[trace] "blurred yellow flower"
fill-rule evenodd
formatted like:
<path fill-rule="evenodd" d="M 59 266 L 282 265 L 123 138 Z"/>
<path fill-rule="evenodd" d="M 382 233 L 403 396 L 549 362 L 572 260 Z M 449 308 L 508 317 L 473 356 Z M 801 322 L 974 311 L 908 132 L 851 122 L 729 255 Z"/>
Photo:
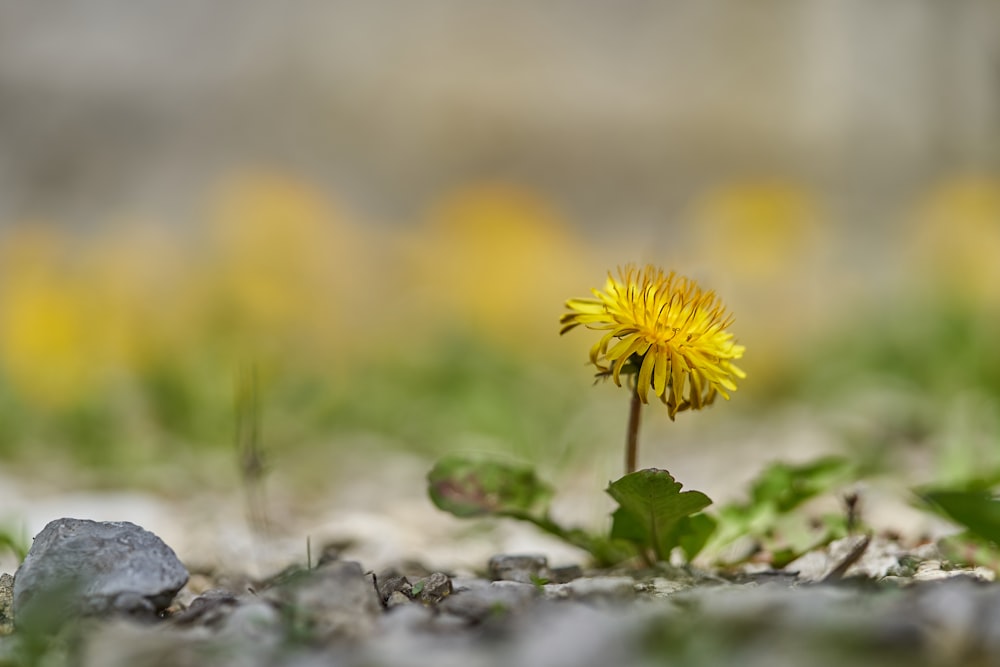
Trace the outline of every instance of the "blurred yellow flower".
<path fill-rule="evenodd" d="M 350 220 L 341 216 L 325 194 L 308 184 L 277 174 L 250 171 L 236 175 L 222 185 L 208 217 L 211 267 L 206 278 L 212 312 L 205 313 L 206 324 L 214 319 L 220 333 L 230 338 L 230 347 L 241 349 L 241 355 L 289 359 L 293 355 L 314 359 L 348 344 L 350 329 L 343 325 L 342 313 L 364 309 L 371 293 L 356 286 L 370 284 L 365 235 Z"/>
<path fill-rule="evenodd" d="M 643 270 L 629 264 L 615 276 L 609 273 L 604 291 L 592 290 L 596 298 L 569 299 L 565 305 L 571 310 L 560 317 L 561 335 L 580 325 L 606 332 L 590 350 L 590 361 L 598 370 L 598 376 L 610 376 L 621 387 L 620 374 L 637 374 L 635 390 L 641 402 L 647 403 L 650 387 L 668 408 L 672 420 L 679 411 L 701 408 L 713 402 L 717 394 L 729 399 L 728 391 L 736 391 L 735 379 L 745 377 L 745 373 L 731 362 L 742 357 L 745 347 L 736 343 L 727 328 L 733 321 L 713 291 L 704 292 L 693 280 L 647 265 Z"/>
<path fill-rule="evenodd" d="M 911 278 L 918 287 L 954 302 L 968 301 L 972 304 L 994 307 L 1000 302 L 1000 212 L 1000 178 L 970 175 L 953 179 L 933 189 L 920 201 L 902 242 Z"/>
<path fill-rule="evenodd" d="M 80 399 L 94 386 L 100 373 L 94 358 L 101 345 L 103 322 L 92 316 L 94 289 L 68 263 L 66 242 L 56 229 L 43 225 L 26 225 L 14 228 L 4 236 L 0 245 L 0 375 L 23 395 L 40 404 L 62 406 Z"/>
<path fill-rule="evenodd" d="M 692 210 L 688 222 L 694 234 L 694 249 L 698 254 L 727 267 L 727 271 L 744 279 L 783 286 L 789 283 L 788 274 L 798 275 L 814 266 L 825 246 L 823 217 L 818 205 L 807 189 L 796 184 L 776 181 L 734 183 L 708 191 L 698 201 Z"/>
<path fill-rule="evenodd" d="M 549 327 L 545 322 L 553 301 L 561 299 L 586 273 L 588 249 L 574 234 L 570 226 L 547 201 L 526 190 L 502 184 L 484 184 L 450 192 L 435 203 L 424 224 L 397 239 L 399 254 L 405 261 L 400 282 L 408 286 L 407 301 L 399 307 L 416 309 L 406 323 L 410 332 L 420 320 L 435 328 L 445 321 L 449 330 L 462 330 L 523 352 L 549 354 L 549 350 L 524 349 L 523 338 L 544 336 Z M 539 322 L 540 330 L 531 329 Z"/>

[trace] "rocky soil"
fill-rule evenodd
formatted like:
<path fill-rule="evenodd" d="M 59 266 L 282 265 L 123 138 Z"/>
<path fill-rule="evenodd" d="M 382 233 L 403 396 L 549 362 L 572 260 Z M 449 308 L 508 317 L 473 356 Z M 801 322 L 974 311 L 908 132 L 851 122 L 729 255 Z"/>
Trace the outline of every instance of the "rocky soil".
<path fill-rule="evenodd" d="M 40 532 L 14 578 L 4 573 L 0 585 L 0 665 L 71 665 L 110 667 L 133 665 L 384 665 L 566 665 L 659 664 L 840 665 L 849 660 L 881 665 L 993 664 L 1000 661 L 1000 591 L 990 570 L 951 568 L 931 545 L 908 549 L 888 539 L 853 536 L 809 554 L 779 571 L 748 567 L 726 572 L 708 572 L 665 564 L 646 570 L 587 571 L 576 565 L 553 567 L 543 555 L 497 555 L 477 573 L 432 571 L 414 563 L 379 572 L 368 571 L 363 564 L 323 554 L 315 564 L 292 568 L 257 582 L 237 573 L 189 573 L 166 543 L 134 524 L 60 519 Z"/>

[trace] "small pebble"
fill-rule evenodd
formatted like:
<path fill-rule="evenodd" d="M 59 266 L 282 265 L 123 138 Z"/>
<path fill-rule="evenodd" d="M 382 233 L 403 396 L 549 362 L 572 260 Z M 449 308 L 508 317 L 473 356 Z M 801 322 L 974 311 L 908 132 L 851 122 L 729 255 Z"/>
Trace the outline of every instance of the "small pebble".
<path fill-rule="evenodd" d="M 411 593 L 412 587 L 407 577 L 398 574 L 394 572 L 389 572 L 378 575 L 376 579 L 378 592 L 383 604 L 387 604 L 389 599 L 396 593 L 400 593 L 409 600 Z"/>
<path fill-rule="evenodd" d="M 451 615 L 476 623 L 517 611 L 525 608 L 539 596 L 539 589 L 535 585 L 509 581 L 498 581 L 481 585 L 470 585 L 466 582 L 465 587 L 442 601 L 438 608 Z"/>
<path fill-rule="evenodd" d="M 490 578 L 495 581 L 502 580 L 530 584 L 542 579 L 550 579 L 546 557 L 541 555 L 516 555 L 502 554 L 494 556 L 489 560 L 488 567 Z"/>
<path fill-rule="evenodd" d="M 0 575 L 0 636 L 7 635 L 13 632 L 14 627 L 13 620 L 13 588 L 14 582 L 13 578 L 10 574 L 4 573 Z"/>
<path fill-rule="evenodd" d="M 636 581 L 630 577 L 616 576 L 597 576 L 580 578 L 566 584 L 574 598 L 584 600 L 591 600 L 596 598 L 609 599 L 626 599 L 636 597 Z"/>
<path fill-rule="evenodd" d="M 453 593 L 453 588 L 451 580 L 446 574 L 436 572 L 420 580 L 414 584 L 411 590 L 412 594 L 421 602 L 425 604 L 436 604 Z"/>
<path fill-rule="evenodd" d="M 383 612 L 381 601 L 369 575 L 365 575 L 361 564 L 350 561 L 331 561 L 312 570 L 304 571 L 288 577 L 261 593 L 262 598 L 276 605 L 313 640 L 322 643 L 340 639 L 357 639 L 369 636 L 375 628 L 377 619 Z"/>

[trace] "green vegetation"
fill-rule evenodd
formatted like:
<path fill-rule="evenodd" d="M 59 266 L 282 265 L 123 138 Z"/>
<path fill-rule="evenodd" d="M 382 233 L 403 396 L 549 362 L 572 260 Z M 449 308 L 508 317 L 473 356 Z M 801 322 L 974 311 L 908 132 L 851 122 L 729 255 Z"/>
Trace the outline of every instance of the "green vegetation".
<path fill-rule="evenodd" d="M 8 526 L 0 525 L 0 551 L 8 551 L 14 554 L 19 562 L 23 561 L 30 546 L 30 538 L 24 534 L 24 530 L 18 530 Z"/>
<path fill-rule="evenodd" d="M 807 552 L 853 532 L 866 531 L 862 506 L 853 488 L 863 479 L 910 480 L 915 474 L 909 466 L 914 456 L 929 462 L 933 477 L 921 480 L 915 491 L 923 508 L 954 522 L 965 531 L 940 543 L 947 556 L 958 562 L 997 565 L 1000 551 L 1000 513 L 995 495 L 1000 479 L 1000 359 L 992 351 L 993 341 L 1000 338 L 1000 322 L 985 312 L 939 305 L 872 315 L 865 331 L 847 331 L 814 347 L 811 354 L 796 357 L 799 371 L 793 382 L 786 378 L 767 404 L 755 397 L 755 409 L 771 414 L 807 402 L 830 421 L 826 426 L 843 440 L 845 453 L 799 464 L 774 461 L 750 483 L 745 499 L 711 509 L 705 496 L 665 486 L 628 499 L 620 495 L 623 486 L 636 487 L 640 477 L 626 476 L 608 488 L 619 504 L 609 534 L 597 536 L 577 530 L 568 541 L 593 553 L 598 564 L 633 558 L 643 561 L 666 560 L 677 547 L 688 561 L 700 552 L 718 565 L 734 565 L 750 557 L 780 568 Z M 483 508 L 477 515 L 506 516 L 530 521 L 550 533 L 562 536 L 547 513 L 526 515 Z M 669 513 L 677 509 L 688 513 L 676 520 Z M 663 471 L 639 471 L 650 479 Z M 825 498 L 824 511 L 812 502 Z M 523 468 L 519 474 L 533 476 L 532 468 Z M 436 497 L 437 506 L 453 511 Z M 639 507 L 630 504 L 633 500 L 647 504 Z M 740 549 L 727 548 L 740 540 Z"/>
<path fill-rule="evenodd" d="M 693 558 L 704 545 L 715 524 L 707 516 L 696 513 L 712 502 L 704 494 L 694 491 L 680 492 L 681 486 L 664 470 L 644 470 L 628 474 L 609 486 L 608 492 L 619 504 L 610 533 L 606 536 L 593 534 L 578 528 L 567 528 L 553 520 L 549 513 L 548 504 L 552 491 L 550 486 L 540 481 L 530 467 L 451 456 L 438 462 L 428 475 L 429 495 L 436 506 L 461 518 L 494 516 L 522 520 L 533 524 L 540 529 L 590 553 L 598 565 L 612 565 L 637 557 L 650 564 L 668 560 L 674 547 L 681 547 L 688 559 Z"/>
<path fill-rule="evenodd" d="M 753 543 L 753 548 L 745 552 L 745 557 L 762 553 L 768 557 L 772 565 L 779 568 L 794 560 L 804 553 L 844 536 L 853 528 L 849 512 L 813 516 L 801 511 L 802 505 L 818 496 L 835 492 L 857 478 L 858 469 L 846 459 L 838 457 L 828 457 L 801 465 L 793 465 L 777 462 L 765 468 L 751 484 L 748 499 L 744 502 L 731 503 L 719 509 L 718 515 L 719 529 L 713 539 L 713 546 L 717 550 L 741 538 L 749 538 Z"/>
<path fill-rule="evenodd" d="M 453 456 L 441 460 L 428 474 L 428 492 L 434 505 L 460 518 L 502 517 L 525 521 L 590 553 L 596 563 L 607 566 L 633 559 L 648 565 L 670 561 L 672 552 L 678 548 L 689 563 L 708 545 L 717 557 L 721 548 L 740 538 L 750 538 L 756 544 L 744 557 L 763 552 L 775 567 L 781 567 L 806 552 L 842 537 L 854 528 L 850 512 L 811 517 L 799 510 L 806 501 L 838 490 L 853 478 L 854 470 L 846 459 L 830 457 L 800 467 L 777 463 L 764 470 L 751 486 L 749 500 L 724 506 L 714 514 L 703 512 L 712 501 L 699 491 L 681 491 L 682 486 L 665 470 L 646 469 L 631 473 L 610 484 L 606 492 L 619 504 L 612 514 L 611 528 L 607 535 L 592 534 L 579 528 L 565 528 L 551 517 L 547 507 L 553 488 L 539 480 L 531 467 Z"/>

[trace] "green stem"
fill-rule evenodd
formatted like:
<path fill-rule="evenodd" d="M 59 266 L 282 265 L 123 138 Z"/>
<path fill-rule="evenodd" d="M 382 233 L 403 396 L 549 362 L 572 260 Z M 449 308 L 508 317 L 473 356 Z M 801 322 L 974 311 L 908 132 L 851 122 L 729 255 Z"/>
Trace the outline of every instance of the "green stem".
<path fill-rule="evenodd" d="M 530 522 L 542 530 L 557 537 L 573 545 L 589 551 L 592 544 L 592 538 L 581 530 L 577 529 L 568 529 L 556 523 L 546 515 L 544 516 L 536 516 L 526 512 L 509 511 L 503 514 L 509 517 Z"/>
<path fill-rule="evenodd" d="M 631 399 L 626 441 L 626 451 L 625 474 L 629 474 L 635 472 L 637 465 L 638 432 L 640 421 L 640 412 L 641 404 L 637 388 L 637 385 L 633 390 Z"/>
<path fill-rule="evenodd" d="M 655 517 L 650 516 L 649 535 L 651 545 L 654 558 L 654 562 L 660 562 L 669 560 L 669 550 L 665 555 L 662 551 L 655 518 Z M 646 557 L 648 558 L 648 553 L 644 550 L 643 550 Z"/>
<path fill-rule="evenodd" d="M 600 565 L 611 565 L 629 558 L 632 554 L 613 544 L 608 540 L 590 534 L 583 530 L 576 528 L 565 528 L 554 521 L 547 515 L 537 516 L 527 512 L 517 511 L 507 511 L 499 514 L 507 517 L 525 521 L 533 524 L 540 529 L 563 540 L 568 543 L 590 553 Z"/>

